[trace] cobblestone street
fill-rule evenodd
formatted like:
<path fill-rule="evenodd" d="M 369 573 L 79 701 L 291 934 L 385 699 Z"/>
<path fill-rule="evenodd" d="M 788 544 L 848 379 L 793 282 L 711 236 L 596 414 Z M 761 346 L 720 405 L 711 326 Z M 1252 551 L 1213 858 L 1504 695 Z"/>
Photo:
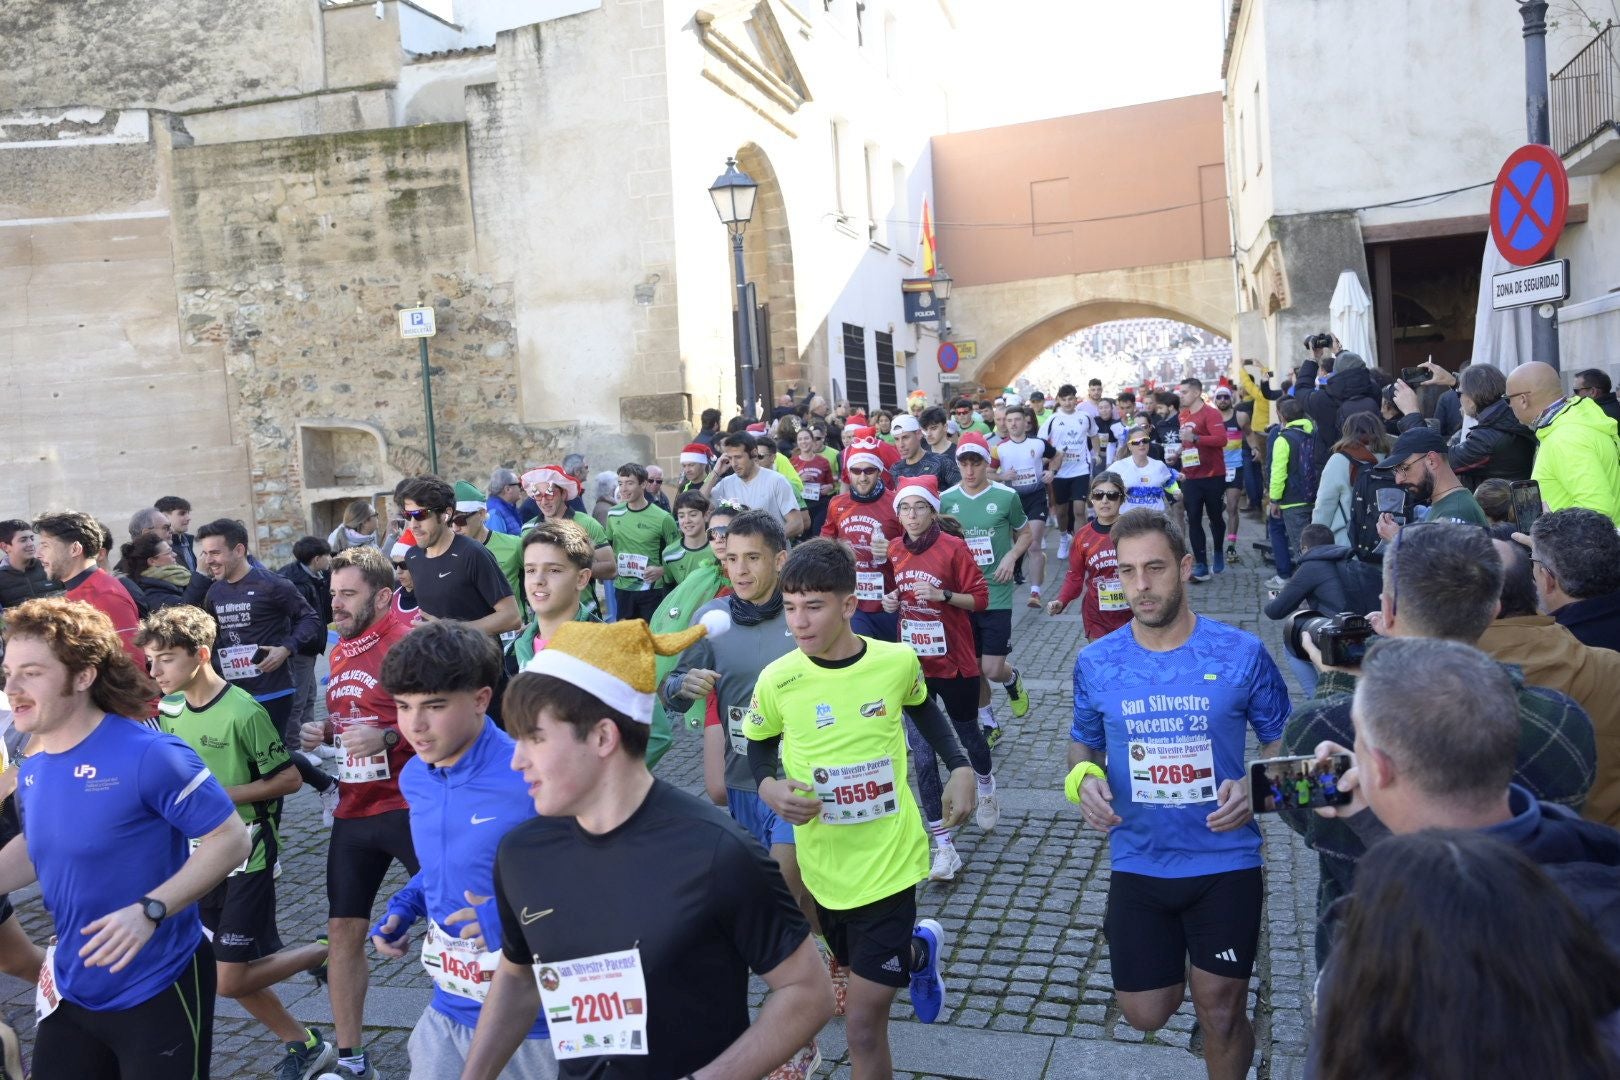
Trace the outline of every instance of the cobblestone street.
<path fill-rule="evenodd" d="M 1147 1036 L 1128 1027 L 1111 1001 L 1108 948 L 1101 934 L 1108 878 L 1107 853 L 1101 835 L 1085 829 L 1060 792 L 1070 720 L 1070 676 L 1079 640 L 1078 604 L 1056 619 L 1023 606 L 1025 590 L 1018 590 L 1013 655 L 1032 697 L 1032 710 L 1023 721 L 1013 721 L 997 752 L 997 775 L 1004 811 L 1000 828 L 988 835 L 968 827 L 957 840 L 966 865 L 954 883 L 924 885 L 919 907 L 940 919 L 951 936 L 948 1007 L 936 1026 L 917 1024 L 902 993 L 893 1013 L 894 1058 L 899 1075 L 1007 1080 L 1092 1076 L 1114 1079 L 1204 1077 L 1191 1003 L 1187 1002 L 1164 1030 Z M 1268 909 L 1250 1001 L 1258 1030 L 1254 1076 L 1282 1080 L 1301 1075 L 1307 1034 L 1316 861 L 1291 831 L 1274 817 L 1265 821 Z M 288 943 L 308 941 L 324 930 L 325 840 L 315 797 L 306 788 L 287 804 L 282 875 L 279 884 L 281 937 Z M 390 1080 L 408 1075 L 405 1037 L 429 998 L 430 981 L 414 959 L 373 962 L 365 1039 L 380 1074 Z M 1277 626 L 1257 614 L 1271 570 L 1250 547 L 1263 530 L 1249 517 L 1243 518 L 1243 562 L 1208 584 L 1189 586 L 1194 610 L 1261 634 L 1278 656 Z M 265 1030 L 233 1004 L 222 1002 L 215 1022 L 214 1077 L 264 1077 L 272 1072 L 282 1051 Z M 307 975 L 279 987 L 293 1013 L 332 1037 L 327 1000 Z M 659 767 L 658 775 L 691 791 L 701 791 L 699 740 L 685 732 Z M 31 1041 L 32 989 L 10 979 L 4 996 L 6 1017 Z M 841 1021 L 835 1021 L 821 1037 L 825 1076 L 849 1076 Z M 15 897 L 25 928 L 36 941 L 49 935 L 49 920 L 33 890 Z M 1050 557 L 1047 596 L 1055 596 L 1060 566 Z M 998 714 L 1009 723 L 1004 697 L 997 692 Z M 404 880 L 397 871 L 385 887 L 385 895 Z"/>

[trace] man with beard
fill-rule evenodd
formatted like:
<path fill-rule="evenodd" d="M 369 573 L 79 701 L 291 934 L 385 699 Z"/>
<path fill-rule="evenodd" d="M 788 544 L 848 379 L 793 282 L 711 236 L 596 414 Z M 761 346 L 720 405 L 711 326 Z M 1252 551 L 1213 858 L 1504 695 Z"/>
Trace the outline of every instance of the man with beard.
<path fill-rule="evenodd" d="M 1429 507 L 1424 522 L 1453 521 L 1486 527 L 1489 523 L 1477 501 L 1452 470 L 1448 460 L 1446 442 L 1439 433 L 1425 426 L 1410 429 L 1399 437 L 1390 455 L 1378 463 L 1376 469 L 1393 471 L 1396 483 L 1419 504 Z M 1400 528 L 1389 513 L 1382 513 L 1377 526 L 1379 535 L 1386 541 L 1393 540 Z"/>
<path fill-rule="evenodd" d="M 1066 789 L 1090 826 L 1109 833 L 1112 869 L 1105 927 L 1111 952 L 1113 985 L 1125 1018 L 1138 1031 L 1158 1030 L 1181 1005 L 1190 960 L 1192 996 L 1205 1034 L 1205 1062 L 1210 1077 L 1240 1077 L 1247 1071 L 1255 1042 L 1244 1004 L 1258 942 L 1262 906 L 1261 833 L 1252 818 L 1244 762 L 1245 725 L 1254 728 L 1261 758 L 1275 753 L 1289 714 L 1289 695 L 1279 671 L 1257 636 L 1193 613 L 1185 603 L 1193 562 L 1182 536 L 1162 513 L 1140 508 L 1122 515 L 1112 529 L 1119 578 L 1133 615 L 1131 623 L 1083 649 L 1074 670 L 1074 712 Z"/>
<path fill-rule="evenodd" d="M 885 472 L 884 462 L 874 449 L 855 448 L 850 451 L 845 464 L 850 490 L 833 497 L 820 535 L 849 544 L 856 561 L 856 587 L 857 609 L 852 619 L 856 634 L 880 640 L 895 641 L 898 636 L 898 617 L 883 610 L 884 561 L 874 557 L 872 546 L 874 538 L 896 539 L 903 533 L 883 479 Z"/>

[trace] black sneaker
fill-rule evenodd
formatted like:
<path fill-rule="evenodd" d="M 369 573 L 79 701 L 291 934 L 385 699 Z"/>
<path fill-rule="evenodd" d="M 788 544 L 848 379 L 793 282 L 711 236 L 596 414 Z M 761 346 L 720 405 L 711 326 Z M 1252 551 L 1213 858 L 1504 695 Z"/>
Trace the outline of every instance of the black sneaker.
<path fill-rule="evenodd" d="M 316 1041 L 314 1046 L 292 1043 L 287 1044 L 287 1052 L 277 1069 L 276 1080 L 309 1080 L 321 1071 L 335 1066 L 337 1054 L 333 1045 L 321 1039 L 318 1031 L 310 1027 L 308 1035 Z"/>

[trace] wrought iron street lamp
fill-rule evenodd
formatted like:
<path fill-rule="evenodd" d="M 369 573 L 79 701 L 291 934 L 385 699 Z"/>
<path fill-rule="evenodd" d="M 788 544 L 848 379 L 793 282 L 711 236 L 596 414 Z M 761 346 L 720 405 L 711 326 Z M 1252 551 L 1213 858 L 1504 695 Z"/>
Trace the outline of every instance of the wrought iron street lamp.
<path fill-rule="evenodd" d="M 727 170 L 710 186 L 709 191 L 719 217 L 731 233 L 736 291 L 736 329 L 740 362 L 741 391 L 743 416 L 750 422 L 757 418 L 754 380 L 757 363 L 752 320 L 747 301 L 744 259 L 743 234 L 753 215 L 758 185 L 751 177 L 737 169 L 735 158 L 727 158 Z"/>

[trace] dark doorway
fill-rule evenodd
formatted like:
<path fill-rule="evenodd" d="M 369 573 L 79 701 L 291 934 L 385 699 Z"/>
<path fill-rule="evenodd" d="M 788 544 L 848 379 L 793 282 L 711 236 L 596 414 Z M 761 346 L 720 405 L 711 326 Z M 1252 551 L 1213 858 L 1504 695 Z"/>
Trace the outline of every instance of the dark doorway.
<path fill-rule="evenodd" d="M 1404 367 L 1418 366 L 1430 357 L 1453 370 L 1471 357 L 1482 261 L 1488 233 L 1472 232 L 1453 235 L 1421 238 L 1366 245 L 1366 254 L 1374 302 L 1374 317 L 1380 366 L 1392 375 Z"/>

